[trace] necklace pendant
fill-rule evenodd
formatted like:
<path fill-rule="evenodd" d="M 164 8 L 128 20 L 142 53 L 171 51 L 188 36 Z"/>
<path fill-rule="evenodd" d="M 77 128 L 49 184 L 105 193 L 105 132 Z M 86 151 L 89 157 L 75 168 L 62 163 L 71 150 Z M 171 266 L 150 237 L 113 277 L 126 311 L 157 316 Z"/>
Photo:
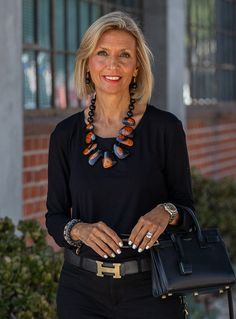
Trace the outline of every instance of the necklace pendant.
<path fill-rule="evenodd" d="M 97 143 L 93 143 L 91 144 L 83 150 L 83 154 L 86 155 L 90 154 L 91 152 L 97 148 Z"/>
<path fill-rule="evenodd" d="M 133 136 L 132 134 L 134 129 L 132 127 L 128 126 L 125 126 L 119 130 L 119 133 L 125 136 L 133 137 L 131 136 Z"/>
<path fill-rule="evenodd" d="M 122 122 L 124 125 L 133 126 L 135 125 L 135 120 L 133 118 L 129 117 L 125 117 Z"/>
<path fill-rule="evenodd" d="M 92 166 L 95 164 L 102 155 L 102 151 L 101 150 L 97 150 L 97 151 L 89 156 L 89 158 L 88 163 Z"/>
<path fill-rule="evenodd" d="M 128 155 L 129 157 L 129 151 L 128 151 L 124 149 L 120 146 L 116 144 L 113 145 L 113 150 L 115 154 L 119 159 L 123 159 L 127 157 Z"/>
<path fill-rule="evenodd" d="M 104 151 L 102 162 L 103 168 L 110 168 L 114 166 L 117 162 L 118 161 L 115 161 L 112 155 L 109 151 Z"/>
<path fill-rule="evenodd" d="M 132 139 L 127 137 L 123 135 L 118 135 L 118 137 L 116 139 L 117 141 L 129 147 L 133 146 L 134 143 Z"/>
<path fill-rule="evenodd" d="M 91 142 L 95 141 L 96 137 L 96 136 L 91 130 L 90 132 L 86 134 L 85 140 L 87 144 L 91 144 Z"/>

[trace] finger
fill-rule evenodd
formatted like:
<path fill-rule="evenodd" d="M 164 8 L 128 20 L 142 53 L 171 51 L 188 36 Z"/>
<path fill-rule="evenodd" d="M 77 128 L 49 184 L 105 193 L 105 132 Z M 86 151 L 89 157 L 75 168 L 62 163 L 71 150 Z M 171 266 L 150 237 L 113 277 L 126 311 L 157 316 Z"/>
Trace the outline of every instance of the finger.
<path fill-rule="evenodd" d="M 143 216 L 141 216 L 138 221 L 137 223 L 132 230 L 132 231 L 129 237 L 128 241 L 129 245 L 135 244 L 134 243 L 135 239 L 137 236 L 137 235 L 140 231 L 144 225 L 144 220 Z"/>
<path fill-rule="evenodd" d="M 99 222 L 98 225 L 99 229 L 103 230 L 113 241 L 117 246 L 122 247 L 123 245 L 122 239 L 117 235 L 118 234 L 103 222 Z"/>
<path fill-rule="evenodd" d="M 152 243 L 155 243 L 158 237 L 159 233 L 156 229 L 157 228 L 153 228 L 148 231 L 153 234 L 151 238 L 146 237 L 147 233 L 145 235 L 143 238 L 143 239 L 138 248 L 138 252 L 142 252 L 143 250 L 148 249 L 152 246 Z"/>
<path fill-rule="evenodd" d="M 150 241 L 145 245 L 144 249 L 146 249 L 146 250 L 151 248 L 152 246 L 158 242 L 158 237 L 159 239 L 160 233 L 158 229 L 154 234 Z"/>
<path fill-rule="evenodd" d="M 104 232 L 99 229 L 96 229 L 94 233 L 97 238 L 98 238 L 103 242 L 116 254 L 120 254 L 121 252 L 120 248 L 113 239 Z M 111 255 L 110 253 L 109 255 Z"/>
<path fill-rule="evenodd" d="M 92 234 L 89 239 L 89 246 L 95 250 L 100 256 L 104 258 L 108 258 L 108 256 L 109 256 L 113 257 L 114 253 L 101 239 Z"/>
<path fill-rule="evenodd" d="M 91 242 L 90 245 L 87 245 L 90 247 L 99 255 L 103 258 L 107 259 L 108 257 L 108 256 L 95 242 Z"/>
<path fill-rule="evenodd" d="M 144 250 L 149 243 L 153 237 L 157 230 L 157 226 L 156 225 L 152 225 L 152 227 L 148 226 L 142 229 L 143 231 L 139 232 L 141 233 L 139 234 L 141 239 L 137 247 L 138 247 L 138 251 L 141 252 Z M 150 233 L 152 237 L 150 238 L 147 237 L 147 234 Z"/>

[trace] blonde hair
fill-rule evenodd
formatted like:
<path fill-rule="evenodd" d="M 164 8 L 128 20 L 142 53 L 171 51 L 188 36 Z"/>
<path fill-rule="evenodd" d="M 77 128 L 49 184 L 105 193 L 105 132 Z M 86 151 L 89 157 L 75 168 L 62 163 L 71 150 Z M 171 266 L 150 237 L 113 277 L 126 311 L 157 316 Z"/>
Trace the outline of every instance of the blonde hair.
<path fill-rule="evenodd" d="M 95 91 L 94 83 L 86 84 L 85 81 L 87 69 L 86 68 L 88 59 L 95 49 L 99 40 L 103 33 L 109 30 L 118 30 L 127 32 L 133 36 L 136 41 L 137 55 L 138 73 L 136 79 L 138 86 L 134 96 L 137 99 L 141 102 L 147 102 L 151 97 L 153 86 L 153 76 L 151 68 L 151 60 L 153 56 L 146 42 L 143 34 L 141 30 L 132 18 L 127 14 L 119 11 L 115 11 L 105 15 L 96 20 L 86 31 L 81 41 L 79 49 L 77 50 L 75 68 L 75 86 L 77 94 L 79 98 L 87 97 L 87 95 L 93 94 Z"/>

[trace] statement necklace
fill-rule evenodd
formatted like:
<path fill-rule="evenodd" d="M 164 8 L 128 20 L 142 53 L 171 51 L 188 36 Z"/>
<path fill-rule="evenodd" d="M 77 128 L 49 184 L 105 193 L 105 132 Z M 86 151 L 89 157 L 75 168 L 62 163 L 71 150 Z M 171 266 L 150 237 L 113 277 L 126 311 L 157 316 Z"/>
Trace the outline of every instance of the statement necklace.
<path fill-rule="evenodd" d="M 94 132 L 95 127 L 94 124 L 94 114 L 96 107 L 95 103 L 96 101 L 96 97 L 91 99 L 91 104 L 89 107 L 88 118 L 87 120 L 89 124 L 86 125 L 86 131 L 85 142 L 87 146 L 83 151 L 84 155 L 88 156 L 88 163 L 92 166 L 102 157 L 102 164 L 103 168 L 111 168 L 117 163 L 117 159 L 124 159 L 130 155 L 128 148 L 132 147 L 134 145 L 133 136 L 134 128 L 131 126 L 135 126 L 135 121 L 133 117 L 133 113 L 135 100 L 131 94 L 130 102 L 128 108 L 127 116 L 123 119 L 122 123 L 125 125 L 119 131 L 116 141 L 113 145 L 112 150 L 104 150 L 99 147 L 96 134 Z"/>

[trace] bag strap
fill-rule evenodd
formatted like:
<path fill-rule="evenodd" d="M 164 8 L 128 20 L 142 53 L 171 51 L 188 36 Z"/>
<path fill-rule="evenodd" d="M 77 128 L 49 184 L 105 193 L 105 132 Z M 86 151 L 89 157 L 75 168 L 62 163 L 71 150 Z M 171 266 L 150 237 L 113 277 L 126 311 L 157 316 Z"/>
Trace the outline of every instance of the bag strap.
<path fill-rule="evenodd" d="M 179 207 L 182 208 L 188 212 L 192 219 L 194 223 L 197 233 L 198 239 L 200 243 L 204 243 L 204 237 L 203 237 L 200 225 L 196 216 L 192 209 L 191 209 L 188 207 L 178 204 L 176 204 L 177 208 Z"/>
<path fill-rule="evenodd" d="M 234 319 L 234 315 L 233 304 L 232 291 L 230 287 L 227 291 L 228 300 L 229 316 L 230 319 Z"/>

